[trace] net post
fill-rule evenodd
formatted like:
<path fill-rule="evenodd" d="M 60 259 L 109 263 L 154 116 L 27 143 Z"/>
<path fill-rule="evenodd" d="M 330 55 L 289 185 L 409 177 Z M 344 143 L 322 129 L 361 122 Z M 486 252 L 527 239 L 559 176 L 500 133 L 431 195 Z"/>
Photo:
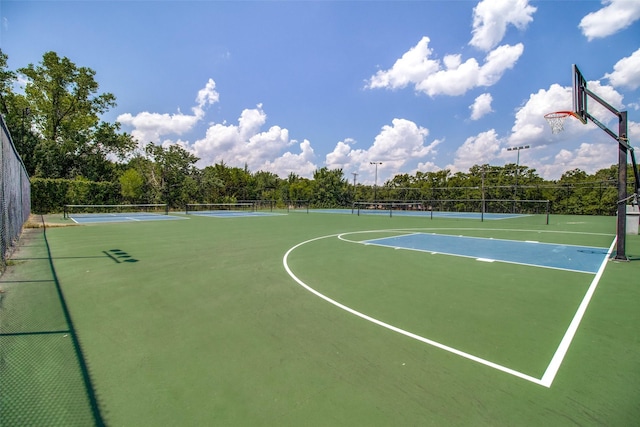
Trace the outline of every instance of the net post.
<path fill-rule="evenodd" d="M 549 225 L 550 207 L 550 200 L 546 200 L 546 225 Z"/>

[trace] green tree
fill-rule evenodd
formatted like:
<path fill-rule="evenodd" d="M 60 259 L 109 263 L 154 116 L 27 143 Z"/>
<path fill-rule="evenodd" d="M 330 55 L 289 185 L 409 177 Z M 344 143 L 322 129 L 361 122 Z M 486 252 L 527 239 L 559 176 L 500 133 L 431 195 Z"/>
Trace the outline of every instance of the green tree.
<path fill-rule="evenodd" d="M 132 203 L 141 202 L 144 196 L 144 180 L 142 175 L 134 168 L 129 168 L 120 176 L 119 180 L 121 188 L 121 193 L 125 201 Z"/>
<path fill-rule="evenodd" d="M 261 200 L 278 201 L 278 191 L 280 179 L 277 175 L 271 172 L 259 171 L 252 176 L 251 185 L 255 200 Z"/>
<path fill-rule="evenodd" d="M 286 181 L 288 190 L 288 201 L 310 201 L 312 197 L 314 189 L 312 181 L 306 178 L 301 177 L 294 173 L 290 173 Z"/>
<path fill-rule="evenodd" d="M 584 184 L 588 177 L 587 173 L 579 169 L 574 169 L 564 173 L 558 182 L 560 190 L 556 193 L 555 200 L 553 200 L 555 208 L 562 214 L 579 214 L 584 213 L 584 201 L 585 189 Z"/>
<path fill-rule="evenodd" d="M 617 211 L 618 185 L 618 165 L 613 165 L 608 168 L 597 171 L 594 176 L 597 183 L 597 190 L 598 209 L 597 214 L 603 215 L 615 215 Z"/>
<path fill-rule="evenodd" d="M 200 185 L 201 201 L 205 203 L 220 203 L 224 194 L 224 183 L 222 179 L 218 174 L 219 170 L 213 166 L 206 166 L 200 175 Z"/>
<path fill-rule="evenodd" d="M 38 65 L 31 64 L 17 70 L 27 81 L 23 95 L 16 96 L 14 100 L 15 106 L 25 105 L 30 113 L 30 127 L 41 137 L 33 149 L 34 175 L 55 178 L 72 178 L 81 175 L 92 180 L 112 180 L 114 170 L 109 164 L 108 155 L 112 154 L 123 157 L 134 149 L 136 143 L 130 135 L 120 133 L 119 124 L 110 124 L 100 121 L 100 116 L 116 105 L 114 95 L 110 93 L 98 94 L 99 86 L 95 79 L 95 71 L 86 67 L 78 67 L 66 57 L 61 58 L 54 52 L 46 52 Z"/>
<path fill-rule="evenodd" d="M 10 101 L 8 98 L 13 94 L 12 87 L 16 79 L 16 73 L 7 69 L 7 63 L 8 57 L 0 48 L 0 112 L 5 116 L 9 114 L 11 110 L 9 105 Z"/>
<path fill-rule="evenodd" d="M 166 203 L 171 207 L 178 207 L 182 208 L 185 203 L 194 199 L 193 191 L 194 185 L 192 182 L 188 182 L 189 189 L 186 191 L 182 188 L 187 178 L 194 180 L 195 169 L 194 165 L 199 159 L 178 145 L 172 145 L 167 148 L 150 143 L 145 148 L 145 152 L 151 162 L 146 163 L 147 168 L 146 172 L 148 181 L 152 190 L 154 201 Z"/>
<path fill-rule="evenodd" d="M 32 131 L 31 122 L 32 118 L 31 111 L 24 96 L 17 95 L 13 92 L 13 88 L 17 81 L 17 74 L 7 69 L 7 64 L 8 56 L 0 50 L 0 112 L 3 116 L 10 132 L 15 146 L 22 159 L 28 174 L 33 177 L 35 170 L 35 161 L 34 159 L 35 149 L 40 140 L 37 134 Z"/>
<path fill-rule="evenodd" d="M 336 169 L 330 170 L 325 167 L 315 171 L 313 177 L 314 178 L 313 193 L 311 204 L 318 207 L 327 208 L 342 206 L 346 206 L 349 199 L 348 192 L 348 182 L 344 177 L 342 169 Z"/>

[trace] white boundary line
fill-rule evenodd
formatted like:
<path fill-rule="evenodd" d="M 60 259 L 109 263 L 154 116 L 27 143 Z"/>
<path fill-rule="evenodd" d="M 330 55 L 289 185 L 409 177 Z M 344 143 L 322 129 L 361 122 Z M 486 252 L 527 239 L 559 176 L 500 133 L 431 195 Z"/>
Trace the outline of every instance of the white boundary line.
<path fill-rule="evenodd" d="M 459 356 L 506 373 L 522 379 L 545 387 L 550 388 L 570 345 L 598 283 L 604 271 L 606 264 L 615 245 L 615 238 L 611 245 L 608 253 L 600 267 L 578 309 L 550 363 L 546 369 L 541 379 L 536 378 L 507 367 L 497 364 L 427 338 L 418 335 L 386 323 L 351 308 L 332 299 L 310 287 L 294 274 L 288 265 L 288 257 L 296 249 L 306 244 L 319 240 L 336 237 L 344 241 L 351 242 L 347 240 L 343 240 L 341 236 L 347 234 L 355 234 L 376 232 L 403 231 L 407 230 L 400 229 L 390 230 L 372 230 L 341 233 L 323 236 L 304 241 L 290 248 L 283 257 L 283 265 L 289 276 L 301 286 L 310 292 L 333 305 L 356 316 L 392 331 Z M 586 233 L 590 235 L 599 233 Z"/>
<path fill-rule="evenodd" d="M 555 353 L 542 378 L 541 384 L 547 387 L 550 387 L 559 369 L 583 317 L 605 269 L 607 263 L 610 258 L 617 239 L 616 237 L 613 241 L 608 251 L 607 256 L 603 261 L 598 271 L 586 293 L 576 313 L 562 339 L 558 348 Z"/>

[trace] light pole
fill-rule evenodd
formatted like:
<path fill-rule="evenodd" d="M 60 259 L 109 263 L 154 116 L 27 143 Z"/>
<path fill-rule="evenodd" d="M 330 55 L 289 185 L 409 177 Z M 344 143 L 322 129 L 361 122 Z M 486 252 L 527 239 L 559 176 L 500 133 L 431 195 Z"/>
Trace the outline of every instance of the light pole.
<path fill-rule="evenodd" d="M 383 162 L 379 162 L 375 161 L 377 162 L 370 162 L 370 165 L 375 165 L 375 172 L 374 191 L 374 202 L 378 201 L 377 200 L 377 173 L 378 165 L 381 165 L 382 163 Z"/>
<path fill-rule="evenodd" d="M 517 184 L 519 169 L 519 163 L 520 151 L 524 149 L 528 149 L 530 148 L 529 144 L 524 146 L 512 147 L 507 148 L 507 151 L 517 151 L 517 161 L 516 166 L 515 181 L 514 190 L 513 213 L 515 213 L 515 207 L 517 195 Z"/>
<path fill-rule="evenodd" d="M 486 209 L 485 192 L 485 168 L 483 164 L 481 174 L 482 172 L 481 179 L 481 193 L 482 203 L 481 218 L 481 222 L 483 222 L 484 218 L 484 214 Z"/>
<path fill-rule="evenodd" d="M 359 173 L 353 172 L 352 171 L 353 179 L 353 186 L 354 190 L 353 197 L 353 201 L 355 204 L 356 200 L 356 178 L 358 174 Z"/>

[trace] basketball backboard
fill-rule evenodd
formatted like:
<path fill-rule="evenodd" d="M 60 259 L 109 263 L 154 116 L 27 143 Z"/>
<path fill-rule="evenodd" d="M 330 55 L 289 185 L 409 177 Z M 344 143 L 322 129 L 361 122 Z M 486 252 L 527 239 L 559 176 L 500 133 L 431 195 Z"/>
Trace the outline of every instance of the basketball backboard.
<path fill-rule="evenodd" d="M 581 120 L 585 125 L 587 122 L 587 93 L 585 90 L 587 86 L 587 82 L 583 75 L 575 64 L 572 65 L 573 83 L 573 110 L 575 113 L 577 118 Z"/>

